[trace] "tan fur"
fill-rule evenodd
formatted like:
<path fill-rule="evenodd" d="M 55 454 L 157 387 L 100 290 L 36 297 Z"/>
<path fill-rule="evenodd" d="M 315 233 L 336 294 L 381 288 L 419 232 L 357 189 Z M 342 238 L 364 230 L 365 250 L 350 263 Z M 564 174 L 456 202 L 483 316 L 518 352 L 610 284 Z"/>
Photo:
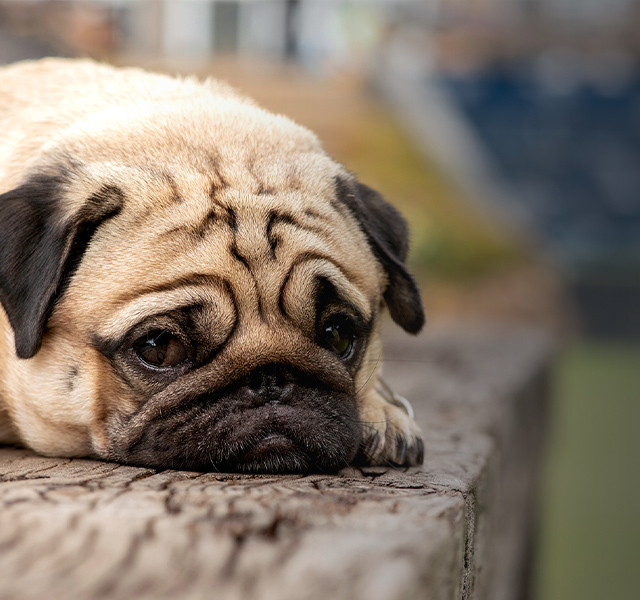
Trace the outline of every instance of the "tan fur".
<path fill-rule="evenodd" d="M 293 365 L 324 365 L 336 380 L 347 379 L 357 392 L 357 406 L 366 427 L 381 432 L 372 462 L 396 461 L 396 438 L 414 439 L 420 436 L 414 421 L 375 391 L 382 347 L 376 325 L 358 373 L 352 378 L 313 343 L 312 280 L 319 274 L 327 276 L 361 313 L 377 323 L 387 278 L 354 217 L 330 204 L 333 177 L 349 174 L 326 155 L 313 134 L 284 117 L 270 114 L 220 83 L 175 79 L 134 69 L 115 69 L 88 61 L 48 60 L 0 68 L 0 195 L 13 189 L 35 170 L 44 174 L 62 164 L 69 164 L 70 189 L 63 200 L 63 214 L 71 218 L 105 184 L 119 187 L 127 199 L 118 217 L 97 230 L 63 296 L 55 303 L 39 351 L 30 359 L 16 358 L 10 325 L 0 308 L 0 442 L 11 443 L 18 441 L 46 455 L 107 457 L 113 415 L 134 415 L 142 425 L 152 406 L 141 406 L 141 397 L 119 379 L 93 343 L 95 337 L 115 338 L 144 317 L 197 300 L 209 307 L 210 338 L 224 340 L 235 326 L 235 332 L 212 362 L 201 368 L 215 389 L 266 362 L 286 361 Z M 272 260 L 264 226 L 273 210 L 286 212 L 304 227 L 293 227 L 285 220 L 275 223 L 272 234 L 278 237 L 277 260 Z M 234 243 L 230 228 L 222 226 L 225 206 L 232 206 L 238 218 Z M 251 270 L 228 252 L 232 242 Z M 71 368 L 79 370 L 70 390 L 67 374 Z M 291 319 L 283 319 L 278 303 L 282 301 Z M 232 281 L 232 295 L 219 281 Z M 178 391 L 180 380 L 168 386 Z M 188 283 L 173 288 L 180 279 Z"/>

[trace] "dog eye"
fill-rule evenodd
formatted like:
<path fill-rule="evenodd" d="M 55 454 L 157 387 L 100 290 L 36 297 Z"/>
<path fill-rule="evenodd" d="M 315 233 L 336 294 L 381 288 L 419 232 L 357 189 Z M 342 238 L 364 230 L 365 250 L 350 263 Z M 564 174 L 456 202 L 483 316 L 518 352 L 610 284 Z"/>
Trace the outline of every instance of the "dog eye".
<path fill-rule="evenodd" d="M 356 337 L 354 327 L 350 319 L 343 315 L 336 315 L 329 318 L 322 327 L 320 333 L 318 341 L 319 345 L 329 350 L 337 355 L 343 360 L 349 358 L 352 354 Z"/>
<path fill-rule="evenodd" d="M 139 357 L 145 362 L 153 366 L 160 367 L 174 367 L 184 362 L 187 357 L 187 352 L 182 342 L 168 331 L 158 331 L 150 334 L 142 341 L 134 347 Z"/>

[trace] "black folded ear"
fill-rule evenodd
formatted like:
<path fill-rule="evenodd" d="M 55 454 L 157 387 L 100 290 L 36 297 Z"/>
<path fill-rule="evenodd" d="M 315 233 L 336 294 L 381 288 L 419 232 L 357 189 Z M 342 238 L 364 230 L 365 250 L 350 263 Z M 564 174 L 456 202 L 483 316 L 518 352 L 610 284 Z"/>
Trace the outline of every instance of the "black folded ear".
<path fill-rule="evenodd" d="M 346 205 L 357 219 L 375 255 L 384 268 L 388 276 L 389 283 L 383 295 L 393 320 L 409 333 L 417 334 L 424 325 L 425 317 L 420 293 L 417 283 L 404 264 L 408 253 L 408 229 L 405 221 L 398 211 L 377 192 L 357 181 L 344 178 L 336 178 L 337 198 Z"/>
<path fill-rule="evenodd" d="M 16 352 L 19 358 L 31 358 L 39 351 L 46 323 L 56 300 L 60 297 L 98 226 L 107 219 L 118 213 L 122 203 L 122 192 L 108 185 L 90 197 L 77 213 L 66 218 L 60 203 L 70 186 L 64 176 L 36 175 L 19 187 L 0 196 L 0 220 L 2 231 L 0 238 L 0 300 L 14 332 Z"/>

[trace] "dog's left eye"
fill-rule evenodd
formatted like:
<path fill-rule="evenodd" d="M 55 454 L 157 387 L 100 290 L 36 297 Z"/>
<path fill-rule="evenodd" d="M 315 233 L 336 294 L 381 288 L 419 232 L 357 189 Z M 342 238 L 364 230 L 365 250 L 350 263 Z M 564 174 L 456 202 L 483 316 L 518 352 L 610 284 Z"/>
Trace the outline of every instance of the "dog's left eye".
<path fill-rule="evenodd" d="M 353 325 L 350 319 L 342 315 L 335 315 L 327 320 L 321 329 L 318 341 L 319 344 L 337 355 L 342 359 L 346 359 L 352 356 L 356 335 Z"/>
<path fill-rule="evenodd" d="M 156 367 L 174 367 L 185 361 L 187 357 L 187 352 L 185 347 L 180 340 L 168 331 L 161 331 L 157 332 L 153 332 L 136 345 L 135 349 L 139 357 L 145 362 Z"/>

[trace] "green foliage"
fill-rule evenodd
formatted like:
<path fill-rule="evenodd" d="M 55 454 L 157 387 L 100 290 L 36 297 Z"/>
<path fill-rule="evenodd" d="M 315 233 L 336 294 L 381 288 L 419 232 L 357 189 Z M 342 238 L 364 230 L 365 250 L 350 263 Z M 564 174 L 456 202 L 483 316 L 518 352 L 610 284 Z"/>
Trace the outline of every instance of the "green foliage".
<path fill-rule="evenodd" d="M 538 600 L 635 600 L 638 596 L 637 576 L 640 559 L 638 510 L 640 494 L 640 472 L 638 468 L 640 453 L 640 345 L 608 344 L 591 342 L 574 345 L 561 357 L 555 380 L 555 402 L 552 413 L 552 434 L 548 457 L 542 506 L 542 525 L 539 548 Z"/>
<path fill-rule="evenodd" d="M 359 122 L 350 127 L 350 142 L 342 148 L 340 159 L 366 183 L 377 189 L 401 210 L 409 222 L 412 239 L 411 264 L 419 273 L 423 271 L 433 278 L 461 282 L 476 278 L 506 265 L 525 259 L 526 253 L 521 245 L 496 226 L 490 215 L 479 212 L 456 186 L 434 163 L 423 156 L 414 146 L 395 121 L 385 111 L 377 110 L 362 116 Z"/>
<path fill-rule="evenodd" d="M 522 260 L 522 252 L 517 248 L 499 243 L 490 238 L 475 236 L 469 239 L 461 237 L 455 228 L 444 226 L 436 226 L 416 238 L 411 259 L 412 264 L 419 270 L 424 270 L 431 275 L 446 280 L 463 282 L 475 279 L 494 271 L 498 268 Z"/>

